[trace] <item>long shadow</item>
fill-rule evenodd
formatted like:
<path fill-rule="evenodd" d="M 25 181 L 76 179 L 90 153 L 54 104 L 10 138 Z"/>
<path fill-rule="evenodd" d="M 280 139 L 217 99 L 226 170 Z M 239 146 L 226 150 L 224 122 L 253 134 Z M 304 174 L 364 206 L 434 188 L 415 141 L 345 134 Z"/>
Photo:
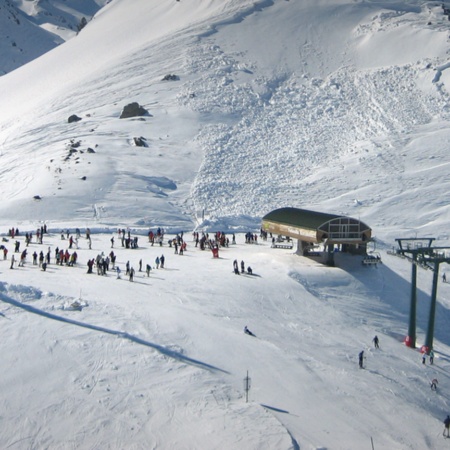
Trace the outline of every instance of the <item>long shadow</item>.
<path fill-rule="evenodd" d="M 190 358 L 160 345 L 142 339 L 125 332 L 117 331 L 66 318 L 47 312 L 29 305 L 18 302 L 0 293 L 0 301 L 22 309 L 26 311 L 46 318 L 89 329 L 117 336 L 131 341 L 135 343 L 149 347 L 169 357 L 179 361 L 205 370 L 222 372 L 223 373 L 229 374 L 229 372 L 214 366 L 192 358 Z"/>
<path fill-rule="evenodd" d="M 269 409 L 273 411 L 282 413 L 289 414 L 289 411 L 281 409 L 264 404 L 261 404 L 264 408 Z"/>
<path fill-rule="evenodd" d="M 404 334 L 407 335 L 408 329 L 411 289 L 411 282 L 410 278 L 405 280 L 395 273 L 386 264 L 382 264 L 377 267 L 364 267 L 352 265 L 342 268 L 350 273 L 370 290 L 372 286 L 376 286 L 381 282 L 385 284 L 385 288 L 390 291 L 388 294 L 384 293 L 380 294 L 379 313 L 385 313 L 390 310 L 390 314 L 395 314 L 404 325 Z M 435 317 L 434 338 L 448 345 L 450 344 L 450 331 L 447 324 L 450 323 L 450 310 L 443 305 L 438 299 L 442 298 L 441 290 L 443 286 L 441 282 L 438 287 Z M 417 332 L 427 333 L 431 299 L 430 295 L 417 287 L 417 315 L 416 322 Z M 424 283 L 426 271 L 422 268 L 418 268 L 418 283 Z M 405 259 L 405 266 L 410 270 L 411 263 Z M 431 277 L 429 274 L 430 292 L 431 290 Z"/>

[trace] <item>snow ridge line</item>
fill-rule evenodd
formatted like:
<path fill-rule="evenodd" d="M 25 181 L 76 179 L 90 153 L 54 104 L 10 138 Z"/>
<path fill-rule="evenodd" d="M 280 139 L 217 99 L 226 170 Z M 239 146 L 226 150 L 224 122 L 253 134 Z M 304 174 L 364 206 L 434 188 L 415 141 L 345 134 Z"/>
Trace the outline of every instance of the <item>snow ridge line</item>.
<path fill-rule="evenodd" d="M 229 19 L 224 19 L 215 23 L 211 25 L 209 30 L 199 34 L 198 38 L 200 39 L 209 37 L 217 32 L 218 27 L 223 26 L 235 24 L 239 23 L 243 21 L 249 16 L 264 9 L 274 5 L 274 0 L 260 0 L 262 1 L 252 3 L 253 5 L 242 11 L 237 13 Z"/>
<path fill-rule="evenodd" d="M 157 344 L 152 343 L 132 335 L 126 332 L 117 331 L 71 319 L 65 318 L 22 303 L 11 298 L 3 294 L 0 294 L 0 301 L 22 309 L 28 312 L 44 317 L 69 324 L 113 335 L 127 339 L 135 343 L 153 348 L 162 354 L 171 358 L 202 369 L 214 372 L 220 372 L 228 374 L 230 373 L 225 370 L 201 361 L 187 357 L 179 353 Z"/>

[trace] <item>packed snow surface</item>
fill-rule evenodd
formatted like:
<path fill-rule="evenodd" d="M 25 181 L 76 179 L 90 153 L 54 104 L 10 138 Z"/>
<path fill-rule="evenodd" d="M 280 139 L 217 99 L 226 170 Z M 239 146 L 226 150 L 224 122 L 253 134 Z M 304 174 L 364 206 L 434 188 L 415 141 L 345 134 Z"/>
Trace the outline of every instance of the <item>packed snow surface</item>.
<path fill-rule="evenodd" d="M 240 0 L 114 0 L 79 4 L 94 16 L 81 32 L 42 56 L 0 77 L 0 229 L 9 254 L 0 263 L 0 311 L 3 366 L 0 448 L 21 449 L 181 449 L 366 449 L 444 449 L 443 420 L 450 411 L 449 378 L 450 349 L 448 284 L 439 282 L 434 341 L 435 365 L 423 364 L 419 352 L 402 345 L 408 330 L 411 263 L 390 253 L 397 237 L 436 237 L 436 246 L 448 246 L 449 210 L 449 20 L 441 2 L 410 1 Z M 295 254 L 295 250 L 274 249 L 259 237 L 262 216 L 284 205 L 355 217 L 369 224 L 377 241 L 369 248 L 381 253 L 382 265 L 364 267 L 359 256 L 336 254 L 336 268 Z M 79 227 L 81 231 L 76 267 L 56 266 L 53 259 L 45 272 L 31 262 L 31 253 L 68 247 L 60 231 Z M 433 272 L 418 268 L 418 348 L 424 342 L 427 330 Z M 24 235 L 45 225 L 50 229 L 42 245 L 31 241 L 25 266 L 9 269 L 16 239 L 6 237 L 9 229 L 19 227 L 21 251 L 25 248 Z M 219 250 L 219 259 L 195 247 L 191 231 L 236 233 L 236 243 Z M 85 273 L 87 260 L 110 252 L 113 235 L 122 278 Z M 140 239 L 138 249 L 122 249 L 116 229 L 125 228 Z M 144 116 L 120 119 L 122 109 L 135 101 L 149 112 Z M 183 231 L 188 246 L 184 255 L 177 255 L 167 241 Z M 161 226 L 167 233 L 162 247 L 150 245 L 146 233 Z M 252 266 L 254 275 L 233 275 L 233 260 Z M 122 270 L 128 260 L 137 271 L 131 283 Z M 13 1 L 16 8 L 37 8 L 40 2 Z M 245 244 L 244 232 L 258 233 L 258 244 Z M 137 269 L 140 260 L 154 267 L 149 277 Z M 247 370 L 252 382 L 247 403 L 243 386 Z M 166 254 L 166 268 L 155 269 L 155 257 Z M 365 370 L 358 369 L 358 352 L 365 350 Z M 93 231 L 92 250 L 83 236 L 87 227 Z M 46 39 L 36 38 L 36 54 L 41 54 Z M 257 335 L 256 339 L 242 332 L 246 324 Z M 439 380 L 437 393 L 429 389 L 432 378 Z M 381 349 L 373 349 L 373 335 L 380 337 Z M 82 120 L 68 122 L 73 114 Z M 36 26 L 45 26 L 37 15 Z"/>

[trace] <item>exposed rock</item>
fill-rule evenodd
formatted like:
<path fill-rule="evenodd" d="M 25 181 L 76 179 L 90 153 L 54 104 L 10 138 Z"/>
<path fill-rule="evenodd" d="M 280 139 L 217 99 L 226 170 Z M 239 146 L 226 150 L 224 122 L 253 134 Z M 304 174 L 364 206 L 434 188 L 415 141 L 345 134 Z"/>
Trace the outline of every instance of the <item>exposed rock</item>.
<path fill-rule="evenodd" d="M 121 119 L 124 118 L 136 117 L 141 116 L 149 115 L 148 111 L 137 103 L 136 101 L 125 106 L 120 116 Z"/>
<path fill-rule="evenodd" d="M 37 200 L 41 200 L 42 199 L 40 195 L 36 195 L 32 197 L 34 198 L 32 199 Z"/>
<path fill-rule="evenodd" d="M 95 150 L 89 147 L 87 149 L 87 153 L 95 153 Z"/>
<path fill-rule="evenodd" d="M 77 122 L 82 120 L 81 118 L 74 114 L 72 115 L 68 118 L 68 123 L 72 123 Z"/>
<path fill-rule="evenodd" d="M 172 74 L 168 74 L 164 76 L 162 80 L 165 81 L 175 81 L 179 80 L 179 77 L 176 75 Z"/>

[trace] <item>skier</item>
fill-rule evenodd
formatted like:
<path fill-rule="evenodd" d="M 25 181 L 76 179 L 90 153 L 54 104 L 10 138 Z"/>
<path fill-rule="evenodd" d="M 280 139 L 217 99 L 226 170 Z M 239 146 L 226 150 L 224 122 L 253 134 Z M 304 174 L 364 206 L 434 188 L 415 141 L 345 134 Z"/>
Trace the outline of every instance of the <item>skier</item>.
<path fill-rule="evenodd" d="M 165 259 L 164 255 L 161 255 L 160 260 L 160 267 L 163 268 L 164 268 Z"/>
<path fill-rule="evenodd" d="M 151 269 L 151 267 L 149 263 L 148 265 L 147 263 L 146 268 L 147 277 L 149 277 Z"/>
<path fill-rule="evenodd" d="M 365 351 L 361 351 L 359 354 L 359 367 L 362 368 L 363 368 L 364 352 Z"/>
<path fill-rule="evenodd" d="M 117 279 L 120 279 L 121 277 L 120 275 L 121 271 L 118 265 L 116 268 L 117 275 Z"/>
<path fill-rule="evenodd" d="M 133 281 L 134 273 L 135 272 L 134 268 L 131 267 L 130 271 L 129 272 L 129 281 L 131 282 Z"/>
<path fill-rule="evenodd" d="M 431 390 L 436 391 L 437 389 L 438 380 L 435 377 L 431 382 Z"/>
<path fill-rule="evenodd" d="M 430 365 L 432 365 L 434 361 L 434 352 L 432 349 L 429 354 L 430 360 Z"/>
<path fill-rule="evenodd" d="M 251 336 L 255 336 L 255 334 L 250 331 L 246 325 L 244 328 L 244 333 L 245 333 Z"/>
<path fill-rule="evenodd" d="M 450 427 L 450 417 L 448 414 L 447 416 L 443 423 L 444 423 L 445 427 L 443 432 L 443 436 L 448 437 L 446 438 L 450 437 L 449 431 Z"/>
<path fill-rule="evenodd" d="M 27 250 L 25 248 L 21 254 L 20 261 L 18 265 L 19 266 L 23 267 L 26 259 L 27 254 Z"/>
<path fill-rule="evenodd" d="M 445 284 L 446 280 L 446 275 L 444 272 L 442 276 L 442 280 Z"/>
<path fill-rule="evenodd" d="M 245 271 L 245 264 L 243 260 L 241 262 L 241 273 L 244 273 Z"/>
<path fill-rule="evenodd" d="M 379 348 L 379 339 L 377 335 L 375 335 L 375 337 L 373 339 L 374 346 L 375 348 Z"/>
<path fill-rule="evenodd" d="M 234 273 L 239 275 L 238 262 L 237 260 L 234 260 L 233 265 Z"/>

